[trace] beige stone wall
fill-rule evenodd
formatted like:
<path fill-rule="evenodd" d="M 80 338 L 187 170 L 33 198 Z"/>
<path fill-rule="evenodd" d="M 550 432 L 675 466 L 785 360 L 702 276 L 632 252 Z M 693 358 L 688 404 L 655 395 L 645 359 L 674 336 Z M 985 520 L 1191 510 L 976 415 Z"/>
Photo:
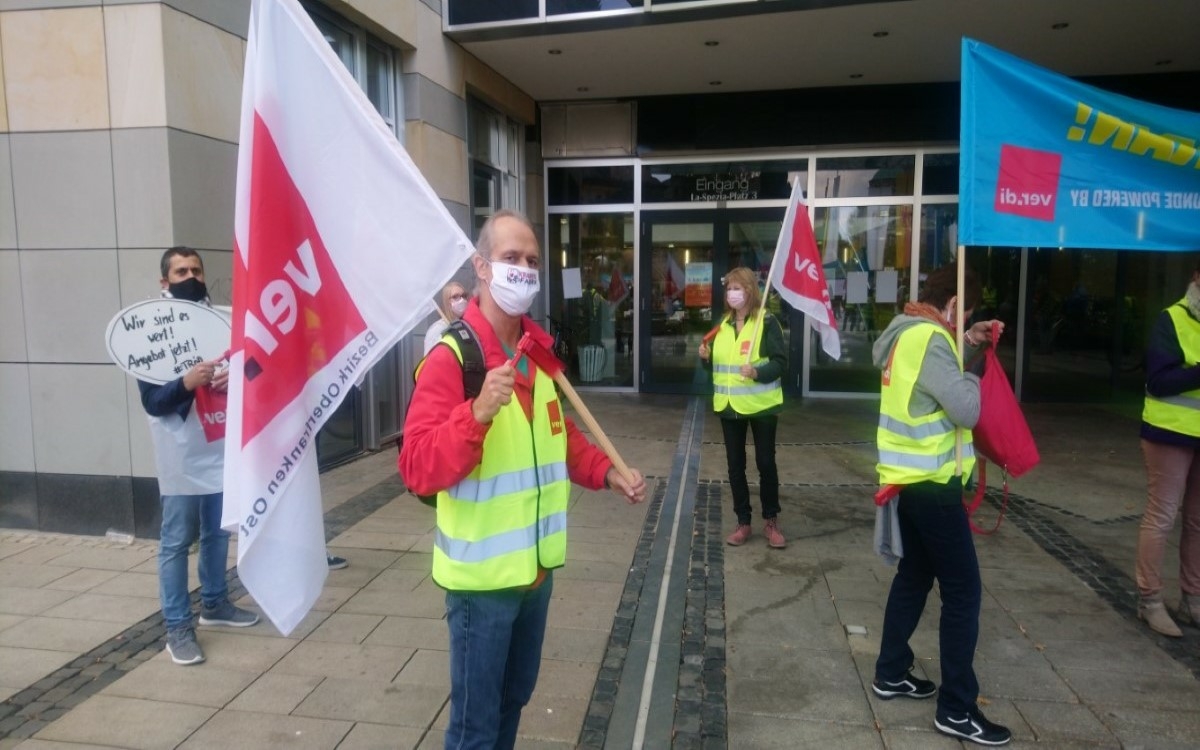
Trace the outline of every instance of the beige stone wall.
<path fill-rule="evenodd" d="M 47 131 L 101 129 L 109 127 L 108 95 L 102 8 L 97 7 L 84 8 L 17 11 L 0 14 L 0 42 L 5 56 L 4 69 L 9 126 L 12 131 Z"/>
<path fill-rule="evenodd" d="M 162 3 L 91 6 L 0 11 L 0 311 L 8 322 L 0 330 L 0 421 L 11 426 L 0 440 L 0 471 L 119 476 L 154 476 L 144 414 L 131 380 L 109 362 L 103 341 L 105 326 L 116 309 L 158 292 L 158 256 L 171 244 L 190 244 L 202 250 L 217 282 L 228 276 L 233 186 L 244 42 L 237 34 Z"/>
<path fill-rule="evenodd" d="M 117 309 L 157 293 L 157 261 L 164 247 L 185 243 L 203 251 L 214 300 L 228 303 L 231 284 L 231 234 L 240 101 L 249 0 L 216 3 L 173 0 L 116 4 L 72 1 L 69 7 L 40 7 L 51 3 L 0 3 L 0 317 L 0 442 L 0 471 L 147 477 L 155 473 L 145 420 L 133 382 L 109 362 L 103 342 L 105 325 Z M 535 102 L 442 35 L 441 16 L 419 0 L 330 0 L 329 7 L 364 25 L 400 50 L 397 66 L 405 81 L 405 144 L 434 189 L 466 227 L 469 198 L 465 99 L 470 91 L 527 125 L 535 121 Z M 541 182 L 530 183 L 530 212 L 541 214 Z"/>

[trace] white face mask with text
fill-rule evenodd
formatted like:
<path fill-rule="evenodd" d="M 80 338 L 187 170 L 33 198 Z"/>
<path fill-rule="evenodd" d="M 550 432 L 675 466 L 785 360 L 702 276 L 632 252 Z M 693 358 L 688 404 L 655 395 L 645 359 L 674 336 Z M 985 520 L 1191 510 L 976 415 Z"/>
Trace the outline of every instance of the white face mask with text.
<path fill-rule="evenodd" d="M 540 289 L 540 282 L 537 270 L 517 266 L 497 261 L 489 261 L 492 268 L 492 278 L 488 285 L 493 298 L 505 313 L 515 316 L 527 313 Z"/>

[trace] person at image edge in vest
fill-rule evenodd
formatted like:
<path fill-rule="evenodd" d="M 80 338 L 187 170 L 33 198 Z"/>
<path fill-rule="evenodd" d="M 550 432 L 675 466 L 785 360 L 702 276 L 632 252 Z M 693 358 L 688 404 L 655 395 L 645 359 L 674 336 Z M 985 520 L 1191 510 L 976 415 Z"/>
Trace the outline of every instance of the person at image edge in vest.
<path fill-rule="evenodd" d="M 980 379 L 960 367 L 956 355 L 957 270 L 952 264 L 932 272 L 924 282 L 917 302 L 905 304 L 904 313 L 894 318 L 873 345 L 873 362 L 883 371 L 879 426 L 877 432 L 880 485 L 900 485 L 897 513 L 903 553 L 887 599 L 880 648 L 872 689 L 881 699 L 938 697 L 934 725 L 938 732 L 984 745 L 1004 745 L 1012 739 L 1010 730 L 987 719 L 977 705 L 979 686 L 972 664 L 979 634 L 981 579 L 972 534 L 962 500 L 963 478 L 956 475 L 955 427 L 962 429 L 962 476 L 969 475 L 975 463 L 971 431 L 980 414 Z M 942 687 L 913 675 L 914 654 L 908 642 L 917 627 L 935 578 L 942 598 L 939 640 Z M 969 363 L 980 346 L 990 345 L 992 321 L 977 322 L 964 333 L 964 361 Z M 969 320 L 982 292 L 974 273 L 966 271 L 963 290 L 965 319 Z"/>
<path fill-rule="evenodd" d="M 1184 298 L 1160 313 L 1153 328 L 1146 354 L 1147 383 L 1140 443 L 1147 469 L 1148 497 L 1137 540 L 1136 579 L 1139 595 L 1138 615 L 1154 631 L 1174 638 L 1183 636 L 1164 606 L 1162 570 L 1165 548 L 1177 515 L 1182 510 L 1183 521 L 1179 543 L 1181 603 L 1178 612 L 1181 621 L 1200 627 L 1200 410 L 1200 294 L 1200 263 L 1195 264 Z"/>
<path fill-rule="evenodd" d="M 158 561 L 160 597 L 167 634 L 167 649 L 175 664 L 189 665 L 205 661 L 194 631 L 188 589 L 188 552 L 192 542 L 199 538 L 198 572 L 201 596 L 200 624 L 247 627 L 258 623 L 257 614 L 234 606 L 228 597 L 226 574 L 229 532 L 219 527 L 222 512 L 224 439 L 208 442 L 195 407 L 195 389 L 205 385 L 224 392 L 228 382 L 228 370 L 220 368 L 220 361 L 205 361 L 194 366 L 181 377 L 162 385 L 138 381 L 142 404 L 148 415 L 160 492 L 162 517 Z M 202 261 L 195 249 L 180 246 L 167 249 L 160 261 L 162 296 L 209 305 Z"/>
<path fill-rule="evenodd" d="M 713 408 L 720 418 L 725 442 L 728 471 L 737 526 L 725 541 L 731 546 L 741 546 L 752 536 L 752 511 L 746 473 L 746 440 L 748 428 L 753 435 L 765 539 L 771 548 L 785 548 L 786 540 L 778 526 L 779 502 L 779 484 L 775 453 L 777 417 L 783 402 L 781 379 L 787 368 L 787 355 L 781 326 L 774 315 L 766 314 L 761 327 L 755 335 L 755 321 L 761 306 L 757 275 L 748 268 L 738 267 L 724 277 L 726 311 L 712 344 L 700 343 L 699 354 L 706 368 L 713 371 Z"/>
<path fill-rule="evenodd" d="M 552 378 L 523 356 L 515 368 L 508 364 L 524 332 L 549 351 L 553 340 L 526 315 L 539 288 L 540 252 L 532 225 L 519 213 L 503 210 L 488 219 L 480 231 L 473 267 L 480 283 L 478 296 L 469 303 L 462 320 L 475 331 L 488 369 L 478 397 L 466 401 L 457 339 L 448 335 L 430 352 L 420 367 L 404 430 L 405 438 L 399 458 L 399 470 L 413 494 L 437 494 L 432 577 L 445 590 L 450 644 L 451 709 L 445 736 L 445 748 L 513 748 L 522 711 L 536 684 L 553 579 L 552 570 L 565 564 L 566 518 L 571 481 L 593 490 L 607 486 L 633 504 L 645 500 L 645 481 L 637 470 L 629 484 L 614 469 L 610 460 L 565 418 Z"/>

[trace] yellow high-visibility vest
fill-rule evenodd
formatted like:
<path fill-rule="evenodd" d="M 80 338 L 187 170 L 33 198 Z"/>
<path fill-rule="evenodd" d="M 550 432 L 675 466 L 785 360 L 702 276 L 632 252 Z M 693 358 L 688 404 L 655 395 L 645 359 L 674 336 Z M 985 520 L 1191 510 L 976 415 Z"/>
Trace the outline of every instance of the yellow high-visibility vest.
<path fill-rule="evenodd" d="M 910 415 L 909 405 L 931 336 L 942 335 L 955 348 L 954 340 L 945 329 L 930 323 L 910 326 L 899 335 L 883 374 L 879 424 L 877 430 L 879 462 L 877 466 L 881 484 L 907 485 L 923 481 L 930 481 L 945 484 L 955 475 L 955 427 L 944 410 L 939 409 L 928 415 L 914 417 Z M 971 430 L 963 427 L 963 475 L 969 475 L 975 463 Z"/>
<path fill-rule="evenodd" d="M 713 406 L 715 412 L 723 412 L 728 405 L 738 414 L 753 415 L 783 404 L 783 395 L 781 378 L 767 383 L 760 383 L 743 377 L 740 373 L 742 365 L 746 363 L 746 353 L 752 352 L 750 364 L 756 368 L 767 364 L 769 360 L 762 357 L 760 350 L 767 322 L 760 326 L 756 337 L 751 319 L 747 319 L 740 334 L 736 335 L 727 315 L 722 321 L 718 332 L 712 344 L 711 354 L 713 365 Z"/>
<path fill-rule="evenodd" d="M 437 525 L 433 556 L 433 578 L 438 585 L 449 590 L 488 591 L 531 585 L 537 579 L 539 567 L 547 569 L 562 567 L 565 559 L 568 503 L 570 492 L 567 463 L 567 428 L 553 379 L 531 364 L 533 416 L 530 422 L 516 396 L 495 415 L 484 441 L 481 463 L 455 485 L 439 493 L 437 500 Z M 444 339 L 462 362 L 461 353 L 453 336 Z"/>
<path fill-rule="evenodd" d="M 1146 393 L 1142 420 L 1153 426 L 1194 437 L 1200 437 L 1200 390 L 1191 390 L 1174 396 L 1158 397 Z M 1191 367 L 1200 362 L 1200 324 L 1188 313 L 1186 298 L 1167 308 L 1184 356 L 1184 366 Z"/>

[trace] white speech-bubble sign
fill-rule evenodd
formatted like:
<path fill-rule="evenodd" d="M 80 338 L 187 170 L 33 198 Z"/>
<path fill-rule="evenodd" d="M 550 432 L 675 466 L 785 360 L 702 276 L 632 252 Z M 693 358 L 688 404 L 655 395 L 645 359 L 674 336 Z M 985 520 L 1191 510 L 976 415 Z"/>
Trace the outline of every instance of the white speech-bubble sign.
<path fill-rule="evenodd" d="M 108 324 L 105 335 L 108 352 L 114 363 L 135 378 L 157 384 L 168 383 L 180 377 L 198 362 L 219 358 L 229 349 L 231 338 L 231 323 L 225 315 L 208 306 L 174 298 L 161 298 L 139 302 L 120 311 Z"/>

